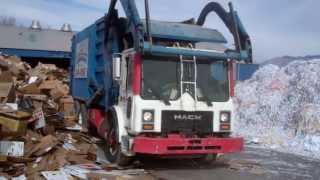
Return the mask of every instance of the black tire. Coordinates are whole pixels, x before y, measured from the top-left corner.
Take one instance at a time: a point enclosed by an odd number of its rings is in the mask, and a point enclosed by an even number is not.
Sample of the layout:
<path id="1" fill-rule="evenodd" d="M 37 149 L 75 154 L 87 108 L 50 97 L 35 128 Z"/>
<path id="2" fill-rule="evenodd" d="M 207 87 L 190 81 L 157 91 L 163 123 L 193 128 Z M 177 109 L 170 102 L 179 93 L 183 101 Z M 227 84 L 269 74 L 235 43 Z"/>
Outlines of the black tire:
<path id="1" fill-rule="evenodd" d="M 108 122 L 109 122 L 108 125 L 107 136 L 105 146 L 105 155 L 109 162 L 116 164 L 120 166 L 125 166 L 130 165 L 132 161 L 132 157 L 129 157 L 125 155 L 121 152 L 121 145 L 119 141 L 118 134 L 119 132 L 117 120 L 114 115 L 109 115 Z"/>
<path id="2" fill-rule="evenodd" d="M 205 154 L 207 155 L 203 155 L 202 157 L 196 159 L 199 160 L 200 162 L 207 163 L 211 163 L 215 161 L 216 161 L 217 157 L 217 154 Z"/>
<path id="3" fill-rule="evenodd" d="M 90 126 L 89 117 L 89 116 L 87 108 L 85 104 L 86 103 L 83 103 L 79 101 L 75 101 L 75 111 L 78 119 L 80 122 L 80 118 L 82 122 L 81 123 L 82 128 L 83 126 L 83 131 L 86 132 L 89 130 L 89 131 L 93 128 Z"/>

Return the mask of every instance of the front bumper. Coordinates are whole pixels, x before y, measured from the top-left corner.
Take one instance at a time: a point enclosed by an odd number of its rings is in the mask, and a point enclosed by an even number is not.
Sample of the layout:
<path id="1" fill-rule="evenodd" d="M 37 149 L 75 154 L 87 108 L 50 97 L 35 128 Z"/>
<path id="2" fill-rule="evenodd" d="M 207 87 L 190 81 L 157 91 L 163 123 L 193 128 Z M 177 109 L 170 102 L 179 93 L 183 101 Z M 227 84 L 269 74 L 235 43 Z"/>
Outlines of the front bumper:
<path id="1" fill-rule="evenodd" d="M 133 149 L 135 153 L 147 154 L 156 155 L 187 155 L 208 154 L 227 153 L 231 153 L 238 152 L 243 150 L 243 138 L 220 138 L 216 137 L 196 138 L 186 138 L 179 135 L 170 135 L 166 138 L 162 137 L 154 137 L 156 138 L 138 136 L 134 138 Z"/>

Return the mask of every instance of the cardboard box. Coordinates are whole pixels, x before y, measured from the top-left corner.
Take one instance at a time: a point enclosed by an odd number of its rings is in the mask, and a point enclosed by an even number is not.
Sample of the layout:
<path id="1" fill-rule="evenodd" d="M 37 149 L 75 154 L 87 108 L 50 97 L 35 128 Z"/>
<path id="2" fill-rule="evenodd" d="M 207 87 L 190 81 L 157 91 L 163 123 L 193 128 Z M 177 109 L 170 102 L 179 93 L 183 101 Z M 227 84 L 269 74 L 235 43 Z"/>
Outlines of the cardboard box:
<path id="1" fill-rule="evenodd" d="M 7 156 L 3 155 L 0 155 L 0 163 L 3 162 L 7 162 L 8 160 Z"/>
<path id="2" fill-rule="evenodd" d="M 51 90 L 56 88 L 61 85 L 63 84 L 59 81 L 57 80 L 47 80 L 45 81 L 44 81 L 40 84 L 39 89 L 42 90 Z"/>
<path id="3" fill-rule="evenodd" d="M 70 96 L 66 96 L 68 97 L 61 98 L 59 104 L 60 107 L 59 111 L 64 113 L 64 123 L 65 127 L 72 127 L 76 125 L 77 123 L 77 119 L 74 104 L 73 98 Z"/>
<path id="4" fill-rule="evenodd" d="M 68 96 L 64 98 L 61 98 L 59 103 L 60 105 L 60 111 L 65 113 L 63 114 L 68 117 L 70 116 L 74 116 L 76 115 L 75 111 L 74 102 L 73 98 L 70 96 Z"/>
<path id="5" fill-rule="evenodd" d="M 63 97 L 68 95 L 69 91 L 69 90 L 68 86 L 64 85 L 57 85 L 56 88 L 52 89 L 50 92 L 51 97 L 56 100 Z"/>
<path id="6" fill-rule="evenodd" d="M 29 98 L 33 100 L 40 101 L 47 101 L 47 99 L 48 99 L 46 95 L 40 94 L 24 94 L 23 97 L 25 98 Z"/>
<path id="7" fill-rule="evenodd" d="M 31 116 L 31 114 L 25 112 L 19 111 L 12 113 L 6 113 L 0 112 L 0 125 L 10 131 L 16 132 L 25 133 L 27 128 L 27 123 Z"/>
<path id="8" fill-rule="evenodd" d="M 55 146 L 57 146 L 59 142 L 57 138 L 51 135 L 48 135 L 42 138 L 41 139 L 39 143 L 32 147 L 32 149 L 28 152 L 27 156 L 30 157 L 30 156 L 34 156 L 38 157 L 43 155 L 47 153 L 52 150 Z"/>
<path id="9" fill-rule="evenodd" d="M 30 83 L 32 84 L 28 84 L 23 86 L 18 89 L 20 92 L 27 94 L 39 94 L 41 93 L 39 87 L 38 88 L 38 83 Z"/>
<path id="10" fill-rule="evenodd" d="M 15 96 L 14 85 L 12 77 L 10 73 L 11 72 L 6 71 L 4 73 L 3 71 L 1 75 L 0 76 L 0 102 L 4 103 L 5 102 L 14 102 L 15 100 Z"/>

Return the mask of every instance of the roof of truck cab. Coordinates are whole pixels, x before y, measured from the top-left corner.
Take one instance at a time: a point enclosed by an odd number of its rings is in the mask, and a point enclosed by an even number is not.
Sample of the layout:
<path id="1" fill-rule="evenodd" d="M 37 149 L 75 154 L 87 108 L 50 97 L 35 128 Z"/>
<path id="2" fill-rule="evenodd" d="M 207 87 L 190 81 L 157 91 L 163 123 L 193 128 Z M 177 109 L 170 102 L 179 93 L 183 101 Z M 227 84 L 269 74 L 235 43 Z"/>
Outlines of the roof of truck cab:
<path id="1" fill-rule="evenodd" d="M 200 42 L 221 43 L 227 43 L 227 41 L 225 37 L 217 30 L 208 28 L 193 24 L 189 24 L 178 22 L 174 22 L 155 20 L 151 20 L 150 23 L 152 36 L 156 38 L 168 39 L 172 40 L 183 41 Z M 96 24 L 101 24 L 106 19 L 102 17 L 96 21 Z M 142 23 L 144 27 L 144 31 L 146 32 L 146 24 L 144 19 L 142 19 Z"/>
<path id="2" fill-rule="evenodd" d="M 223 35 L 218 31 L 214 29 L 211 29 L 196 25 L 192 24 L 188 24 L 176 22 L 171 22 L 163 21 L 154 20 L 150 21 L 150 27 L 152 36 L 158 38 L 169 39 L 186 41 L 199 42 L 204 42 L 223 43 L 227 43 L 227 41 Z M 143 19 L 143 24 L 146 31 L 146 24 L 144 20 Z"/>

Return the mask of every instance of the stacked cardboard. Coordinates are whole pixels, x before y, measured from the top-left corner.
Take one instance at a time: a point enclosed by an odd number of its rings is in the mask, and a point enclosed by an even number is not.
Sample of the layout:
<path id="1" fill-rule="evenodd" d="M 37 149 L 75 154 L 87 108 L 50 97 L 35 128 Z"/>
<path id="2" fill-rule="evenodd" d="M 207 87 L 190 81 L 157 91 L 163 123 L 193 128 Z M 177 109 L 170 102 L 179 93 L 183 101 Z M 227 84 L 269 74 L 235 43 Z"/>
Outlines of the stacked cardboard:
<path id="1" fill-rule="evenodd" d="M 60 168 L 67 165 L 87 164 L 91 164 L 95 163 L 96 157 L 96 145 L 82 132 L 69 132 L 66 128 L 75 126 L 77 122 L 73 99 L 69 94 L 69 88 L 67 79 L 68 75 L 67 71 L 58 68 L 54 65 L 43 64 L 39 63 L 35 68 L 31 68 L 28 64 L 21 61 L 18 57 L 8 56 L 0 56 L 0 167 L 1 177 L 12 178 L 10 177 L 24 176 L 29 179 L 44 179 L 41 175 L 41 171 L 56 171 Z"/>
<path id="2" fill-rule="evenodd" d="M 154 179 L 145 175 L 144 170 L 116 171 L 111 170 L 111 166 L 104 163 L 97 165 L 97 148 L 96 143 L 98 139 L 87 135 L 81 125 L 77 124 L 76 112 L 74 106 L 74 100 L 69 94 L 68 79 L 68 75 L 67 71 L 57 68 L 55 65 L 39 63 L 34 69 L 16 57 L 8 57 L 0 56 L 0 179 L 48 179 L 52 180 L 71 179 Z"/>

